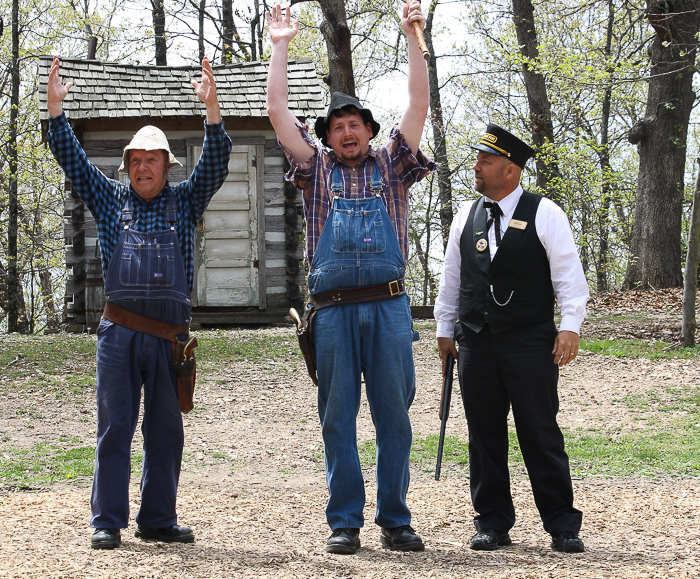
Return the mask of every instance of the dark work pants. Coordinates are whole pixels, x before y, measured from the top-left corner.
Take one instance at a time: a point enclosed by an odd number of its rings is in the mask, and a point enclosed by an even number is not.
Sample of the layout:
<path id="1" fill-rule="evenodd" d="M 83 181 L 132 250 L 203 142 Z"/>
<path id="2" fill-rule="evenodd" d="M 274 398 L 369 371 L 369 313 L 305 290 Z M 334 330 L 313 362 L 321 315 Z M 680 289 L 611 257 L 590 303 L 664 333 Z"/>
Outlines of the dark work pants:
<path id="1" fill-rule="evenodd" d="M 91 499 L 91 526 L 95 528 L 127 528 L 129 520 L 129 484 L 131 465 L 131 445 L 139 415 L 142 386 L 144 399 L 144 412 L 142 428 L 144 442 L 141 484 L 141 504 L 135 518 L 138 525 L 160 529 L 177 523 L 176 499 L 184 441 L 183 424 L 177 396 L 176 376 L 172 364 L 171 342 L 119 326 L 103 319 L 98 328 L 97 367 L 97 439 L 96 462 Z"/>
<path id="2" fill-rule="evenodd" d="M 514 526 L 515 516 L 509 479 L 507 416 L 512 406 L 518 441 L 531 482 L 535 501 L 546 531 L 552 535 L 567 531 L 579 532 L 582 514 L 573 507 L 573 492 L 567 455 L 565 451 L 563 437 L 556 420 L 559 404 L 557 391 L 558 367 L 554 362 L 552 351 L 557 332 L 553 323 L 547 322 L 496 334 L 487 326 L 478 334 L 460 324 L 456 333 L 459 346 L 459 379 L 469 432 L 470 474 L 472 502 L 478 514 L 475 520 L 476 530 L 489 529 L 506 532 Z"/>

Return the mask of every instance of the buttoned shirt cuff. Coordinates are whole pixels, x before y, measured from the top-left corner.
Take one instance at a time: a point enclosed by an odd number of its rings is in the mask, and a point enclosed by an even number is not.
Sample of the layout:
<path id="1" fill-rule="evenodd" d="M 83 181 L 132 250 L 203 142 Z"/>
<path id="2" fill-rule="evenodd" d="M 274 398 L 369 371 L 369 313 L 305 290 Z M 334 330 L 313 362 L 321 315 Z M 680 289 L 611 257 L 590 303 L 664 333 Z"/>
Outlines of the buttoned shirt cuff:
<path id="1" fill-rule="evenodd" d="M 570 331 L 580 335 L 580 328 L 582 324 L 584 318 L 572 315 L 563 315 L 559 327 L 559 331 Z"/>
<path id="2" fill-rule="evenodd" d="M 212 123 L 210 124 L 205 121 L 204 122 L 205 134 L 209 132 L 214 132 L 225 131 L 224 122 L 222 117 L 219 123 Z"/>
<path id="3" fill-rule="evenodd" d="M 64 110 L 59 116 L 55 117 L 48 116 L 50 128 L 57 128 L 63 125 L 67 125 L 68 123 L 66 115 Z"/>
<path id="4" fill-rule="evenodd" d="M 448 338 L 453 339 L 454 335 L 455 321 L 438 321 L 437 325 L 436 338 Z"/>

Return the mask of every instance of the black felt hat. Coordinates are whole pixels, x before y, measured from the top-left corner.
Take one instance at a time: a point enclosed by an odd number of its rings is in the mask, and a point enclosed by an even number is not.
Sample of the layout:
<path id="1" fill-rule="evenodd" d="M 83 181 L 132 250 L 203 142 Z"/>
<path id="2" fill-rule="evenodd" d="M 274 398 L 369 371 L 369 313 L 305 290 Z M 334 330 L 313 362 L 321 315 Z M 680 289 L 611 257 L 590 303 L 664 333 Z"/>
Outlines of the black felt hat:
<path id="1" fill-rule="evenodd" d="M 365 123 L 370 123 L 373 133 L 372 138 L 376 137 L 380 129 L 380 125 L 373 119 L 373 115 L 369 109 L 364 108 L 356 98 L 341 92 L 334 92 L 325 118 L 320 117 L 316 120 L 314 128 L 316 136 L 320 139 L 324 146 L 328 146 L 326 135 L 326 131 L 328 123 L 333 112 L 340 109 L 351 106 L 357 109 Z"/>
<path id="2" fill-rule="evenodd" d="M 471 146 L 472 149 L 480 150 L 495 155 L 504 156 L 508 158 L 522 169 L 525 165 L 528 159 L 535 156 L 535 150 L 531 147 L 504 129 L 494 124 L 489 124 L 484 134 L 481 138 L 478 145 Z"/>

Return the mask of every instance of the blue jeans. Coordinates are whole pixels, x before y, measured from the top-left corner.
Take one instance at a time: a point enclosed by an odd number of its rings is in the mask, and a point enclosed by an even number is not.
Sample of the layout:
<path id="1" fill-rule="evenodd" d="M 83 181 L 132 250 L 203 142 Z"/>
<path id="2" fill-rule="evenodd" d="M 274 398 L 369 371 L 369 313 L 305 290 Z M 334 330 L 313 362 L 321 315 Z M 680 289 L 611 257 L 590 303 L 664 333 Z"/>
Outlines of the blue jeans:
<path id="1" fill-rule="evenodd" d="M 318 311 L 314 321 L 313 335 L 319 382 L 318 407 L 324 443 L 326 475 L 330 495 L 326 511 L 327 520 L 331 529 L 360 527 L 364 525 L 363 509 L 365 501 L 364 481 L 357 449 L 356 421 L 361 399 L 361 375 L 364 375 L 367 396 L 376 433 L 377 453 L 376 461 L 377 503 L 375 522 L 382 527 L 393 527 L 410 524 L 411 516 L 405 501 L 409 483 L 409 459 L 412 437 L 408 411 L 415 395 L 415 375 L 412 354 L 413 331 L 408 295 L 395 298 L 359 304 L 348 304 L 330 307 Z"/>

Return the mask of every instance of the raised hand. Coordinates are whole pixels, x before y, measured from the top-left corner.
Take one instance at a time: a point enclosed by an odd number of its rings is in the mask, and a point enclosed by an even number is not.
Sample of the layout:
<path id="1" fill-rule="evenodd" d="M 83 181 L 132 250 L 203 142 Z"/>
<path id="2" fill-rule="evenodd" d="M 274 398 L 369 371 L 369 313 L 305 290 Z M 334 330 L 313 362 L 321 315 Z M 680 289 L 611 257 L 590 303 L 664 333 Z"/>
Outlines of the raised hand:
<path id="1" fill-rule="evenodd" d="M 47 83 L 47 108 L 50 116 L 54 118 L 59 116 L 63 113 L 61 104 L 74 84 L 71 81 L 63 85 L 60 79 L 60 62 L 57 56 L 53 56 L 53 61 L 51 66 Z"/>
<path id="2" fill-rule="evenodd" d="M 218 101 L 216 89 L 216 84 L 214 78 L 212 66 L 209 62 L 207 57 L 204 57 L 202 61 L 202 70 L 201 83 L 193 79 L 190 81 L 195 90 L 197 96 L 204 104 L 212 104 Z"/>
<path id="3" fill-rule="evenodd" d="M 207 56 L 202 59 L 202 70 L 201 83 L 193 79 L 190 81 L 195 90 L 197 96 L 206 106 L 206 120 L 207 124 L 218 124 L 221 120 L 220 106 L 219 104 L 212 66 L 209 62 Z"/>
<path id="4" fill-rule="evenodd" d="M 272 42 L 274 43 L 282 41 L 290 42 L 299 31 L 299 20 L 295 19 L 291 25 L 291 6 L 287 7 L 286 12 L 278 4 L 272 7 L 272 10 L 267 12 L 267 21 L 269 34 Z"/>
<path id="5" fill-rule="evenodd" d="M 425 27 L 426 23 L 426 17 L 422 12 L 420 2 L 415 0 L 410 1 L 403 4 L 402 26 L 406 35 L 415 35 L 414 22 L 418 22 L 422 31 Z"/>

